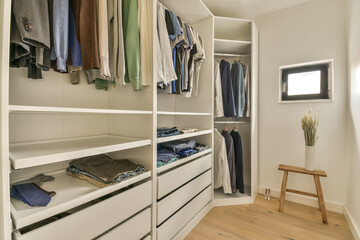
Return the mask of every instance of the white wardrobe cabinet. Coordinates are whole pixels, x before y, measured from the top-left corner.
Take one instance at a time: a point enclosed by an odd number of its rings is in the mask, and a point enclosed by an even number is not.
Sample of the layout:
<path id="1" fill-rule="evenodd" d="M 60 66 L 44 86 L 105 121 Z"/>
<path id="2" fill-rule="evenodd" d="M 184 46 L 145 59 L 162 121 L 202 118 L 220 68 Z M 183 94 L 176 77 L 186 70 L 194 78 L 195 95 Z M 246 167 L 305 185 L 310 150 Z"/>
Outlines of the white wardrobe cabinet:
<path id="1" fill-rule="evenodd" d="M 27 79 L 27 69 L 9 68 L 9 48 L 11 0 L 5 0 L 0 2 L 0 59 L 1 95 L 0 112 L 1 116 L 0 129 L 1 164 L 0 179 L 0 239 L 36 240 L 47 239 L 160 239 L 183 239 L 214 205 L 226 205 L 252 202 L 256 196 L 257 176 L 257 32 L 253 22 L 246 20 L 231 20 L 224 18 L 214 17 L 201 0 L 159 0 L 167 8 L 193 27 L 202 37 L 206 59 L 202 62 L 198 95 L 189 98 L 172 94 L 161 94 L 157 89 L 157 12 L 157 0 L 150 0 L 152 5 L 148 13 L 152 20 L 150 29 L 152 67 L 151 86 L 144 87 L 142 91 L 134 92 L 130 84 L 115 88 L 108 92 L 96 90 L 94 85 L 87 84 L 85 73 L 81 73 L 79 85 L 71 85 L 69 75 L 51 71 L 43 72 L 43 79 Z M 252 116 L 244 126 L 249 138 L 248 147 L 249 160 L 246 172 L 250 189 L 245 198 L 237 196 L 233 199 L 216 192 L 213 187 L 214 70 L 214 53 L 241 53 L 245 49 L 251 53 L 252 80 L 251 85 Z M 104 153 L 115 159 L 126 159 L 143 165 L 147 171 L 115 185 L 99 188 L 87 182 L 67 175 L 66 170 L 71 160 Z M 42 187 L 48 191 L 56 191 L 55 195 L 46 207 L 30 207 L 16 199 L 11 199 L 9 189 L 12 184 L 40 173 L 44 173 L 55 177 L 54 181 L 44 183 Z M 189 139 L 207 145 L 209 149 L 157 168 L 157 145 L 171 141 Z M 163 127 L 198 128 L 198 132 L 161 138 L 157 138 L 157 128 Z"/>

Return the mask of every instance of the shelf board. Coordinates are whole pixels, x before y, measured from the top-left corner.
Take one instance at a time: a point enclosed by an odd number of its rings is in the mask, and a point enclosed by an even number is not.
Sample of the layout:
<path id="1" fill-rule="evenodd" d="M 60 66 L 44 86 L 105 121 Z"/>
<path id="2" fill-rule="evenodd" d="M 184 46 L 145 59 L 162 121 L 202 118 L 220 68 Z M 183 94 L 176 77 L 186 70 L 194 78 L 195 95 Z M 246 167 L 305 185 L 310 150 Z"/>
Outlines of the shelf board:
<path id="1" fill-rule="evenodd" d="M 48 191 L 55 191 L 56 195 L 52 199 L 47 207 L 31 207 L 19 200 L 11 198 L 11 212 L 16 228 L 18 229 L 60 213 L 78 206 L 125 187 L 143 180 L 150 177 L 151 175 L 150 171 L 148 171 L 117 184 L 109 186 L 103 188 L 99 188 L 84 180 L 81 180 L 67 175 L 65 171 L 59 171 L 49 174 L 55 177 L 55 181 L 45 182 L 41 187 Z"/>
<path id="2" fill-rule="evenodd" d="M 238 192 L 234 194 L 226 194 L 224 193 L 222 188 L 218 188 L 220 189 L 214 189 L 214 198 L 213 203 L 214 201 L 214 206 L 222 206 L 233 205 L 244 204 L 248 204 L 252 203 L 252 199 L 250 195 L 246 194 L 242 194 Z"/>
<path id="3" fill-rule="evenodd" d="M 64 113 L 85 114 L 140 114 L 144 115 L 148 114 L 152 114 L 152 111 L 125 110 L 103 109 L 80 108 L 58 107 L 50 107 L 36 106 L 14 105 L 10 105 L 9 108 L 9 112 L 12 113 L 16 112 L 19 113 L 31 112 L 36 113 Z"/>
<path id="4" fill-rule="evenodd" d="M 251 20 L 240 19 L 234 18 L 215 16 L 214 19 L 214 32 L 215 38 L 225 38 L 231 40 L 237 40 L 250 41 L 251 39 Z"/>
<path id="5" fill-rule="evenodd" d="M 150 139 L 141 139 L 118 136 L 110 135 L 102 135 L 102 136 L 75 138 L 47 141 L 31 142 L 10 144 L 9 150 L 10 160 L 13 168 L 16 169 L 31 167 L 68 160 L 89 156 L 111 152 L 129 149 L 148 145 L 152 144 Z"/>
<path id="6" fill-rule="evenodd" d="M 213 114 L 211 113 L 207 113 L 191 112 L 173 112 L 163 111 L 159 111 L 158 110 L 157 115 L 178 115 L 187 116 L 185 115 L 192 116 L 210 116 Z"/>
<path id="7" fill-rule="evenodd" d="M 198 22 L 202 20 L 214 16 L 211 12 L 201 0 L 184 0 L 180 1 L 168 0 L 159 0 L 165 7 L 172 11 L 183 20 L 188 23 L 191 24 Z M 183 6 L 185 6 L 192 6 L 189 8 Z"/>
<path id="8" fill-rule="evenodd" d="M 194 154 L 189 157 L 180 159 L 172 163 L 162 166 L 158 168 L 157 169 L 157 173 L 159 174 L 166 171 L 176 167 L 180 165 L 190 161 L 194 159 L 205 155 L 212 152 L 211 148 L 206 150 L 205 150 L 198 153 Z"/>
<path id="9" fill-rule="evenodd" d="M 169 142 L 170 141 L 179 140 L 181 139 L 194 137 L 212 133 L 212 130 L 202 130 L 192 133 L 181 134 L 173 136 L 158 138 L 157 139 L 157 143 Z"/>
<path id="10" fill-rule="evenodd" d="M 250 53 L 251 49 L 251 42 L 249 41 L 228 40 L 226 40 L 228 39 L 214 39 L 214 50 L 216 53 L 235 54 L 246 54 Z"/>

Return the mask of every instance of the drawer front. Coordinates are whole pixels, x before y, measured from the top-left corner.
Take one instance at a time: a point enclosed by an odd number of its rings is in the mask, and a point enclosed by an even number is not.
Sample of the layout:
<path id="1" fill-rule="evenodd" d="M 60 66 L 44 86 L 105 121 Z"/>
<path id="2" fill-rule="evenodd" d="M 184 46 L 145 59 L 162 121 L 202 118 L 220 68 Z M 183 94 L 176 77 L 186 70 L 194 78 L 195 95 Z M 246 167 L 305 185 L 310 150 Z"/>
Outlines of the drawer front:
<path id="1" fill-rule="evenodd" d="M 94 205 L 79 211 L 71 215 L 22 235 L 18 232 L 15 236 L 15 239 L 22 240 L 61 240 L 65 239 L 88 240 L 93 238 L 99 235 L 133 215 L 151 204 L 151 191 L 152 187 L 151 180 L 142 184 Z"/>
<path id="2" fill-rule="evenodd" d="M 157 230 L 157 235 L 158 240 L 169 240 L 174 237 L 174 235 L 178 232 L 211 200 L 211 188 L 210 186 L 185 206 L 178 212 L 160 226 Z"/>
<path id="3" fill-rule="evenodd" d="M 157 198 L 159 199 L 185 183 L 203 172 L 211 168 L 211 154 L 195 160 L 180 167 L 166 173 L 158 177 L 158 189 Z"/>
<path id="4" fill-rule="evenodd" d="M 151 210 L 152 209 L 148 208 L 143 211 L 125 222 L 120 225 L 98 239 L 99 240 L 113 240 L 118 239 L 135 240 L 139 240 L 151 231 Z"/>
<path id="5" fill-rule="evenodd" d="M 211 171 L 209 170 L 195 179 L 169 195 L 157 203 L 158 207 L 157 208 L 158 213 L 157 216 L 157 224 L 160 224 L 179 209 L 204 189 L 211 184 Z"/>

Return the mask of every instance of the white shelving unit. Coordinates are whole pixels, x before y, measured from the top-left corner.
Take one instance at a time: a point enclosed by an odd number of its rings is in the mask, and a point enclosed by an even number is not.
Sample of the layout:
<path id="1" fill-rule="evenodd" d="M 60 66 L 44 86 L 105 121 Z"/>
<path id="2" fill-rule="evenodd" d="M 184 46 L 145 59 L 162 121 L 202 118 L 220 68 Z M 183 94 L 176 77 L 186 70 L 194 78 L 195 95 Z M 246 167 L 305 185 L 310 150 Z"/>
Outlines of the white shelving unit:
<path id="1" fill-rule="evenodd" d="M 86 137 L 82 138 L 36 142 L 16 143 L 10 145 L 9 154 L 13 169 L 18 169 L 37 166 L 47 164 L 58 162 L 89 156 L 128 149 L 150 145 L 152 140 L 148 139 L 140 139 L 108 135 L 106 136 Z"/>
<path id="2" fill-rule="evenodd" d="M 236 127 L 241 136 L 242 140 L 245 191 L 244 195 L 238 191 L 234 194 L 224 194 L 222 188 L 214 190 L 213 200 L 214 206 L 220 206 L 252 203 L 255 199 L 257 192 L 257 181 L 258 175 L 257 171 L 258 153 L 258 82 L 257 74 L 258 68 L 258 35 L 256 26 L 252 20 L 240 19 L 214 16 L 214 23 L 215 28 L 214 37 L 214 60 L 220 62 L 221 59 L 225 59 L 231 63 L 235 60 L 243 59 L 242 62 L 246 62 L 250 67 L 251 72 L 250 77 L 251 96 L 250 105 L 251 105 L 250 118 L 244 118 L 239 121 L 235 121 L 230 118 L 223 118 L 215 119 L 213 124 L 220 131 L 225 125 L 230 132 L 233 127 Z"/>
<path id="3" fill-rule="evenodd" d="M 161 116 L 161 115 L 176 116 L 210 116 L 213 114 L 211 113 L 207 113 L 191 112 L 170 112 L 162 111 L 158 111 L 157 114 Z"/>

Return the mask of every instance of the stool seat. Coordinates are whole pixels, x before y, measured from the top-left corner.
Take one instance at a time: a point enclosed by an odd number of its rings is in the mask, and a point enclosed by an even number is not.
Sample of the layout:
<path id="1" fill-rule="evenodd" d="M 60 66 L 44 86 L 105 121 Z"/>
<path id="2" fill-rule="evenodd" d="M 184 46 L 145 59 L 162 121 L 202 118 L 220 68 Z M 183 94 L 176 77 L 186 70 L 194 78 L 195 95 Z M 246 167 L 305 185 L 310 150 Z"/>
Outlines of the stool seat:
<path id="1" fill-rule="evenodd" d="M 326 213 L 324 200 L 320 181 L 320 177 L 327 177 L 327 175 L 324 170 L 309 171 L 304 168 L 299 167 L 280 164 L 277 170 L 284 171 L 283 180 L 282 184 L 280 197 L 279 212 L 283 212 L 285 196 L 286 192 L 290 192 L 292 193 L 299 194 L 307 196 L 316 197 L 318 198 L 319 208 L 321 212 L 322 216 L 322 219 L 324 224 L 328 224 Z M 305 192 L 292 189 L 288 189 L 286 188 L 288 176 L 289 171 L 290 172 L 301 174 L 312 175 L 314 178 L 314 180 L 317 194 Z"/>

